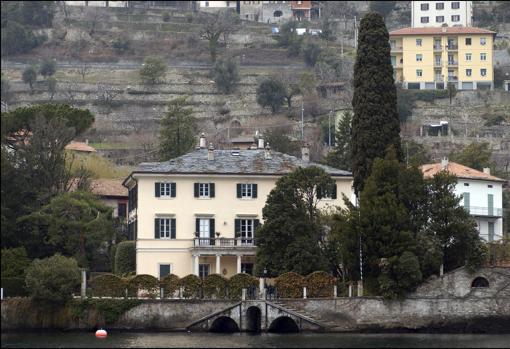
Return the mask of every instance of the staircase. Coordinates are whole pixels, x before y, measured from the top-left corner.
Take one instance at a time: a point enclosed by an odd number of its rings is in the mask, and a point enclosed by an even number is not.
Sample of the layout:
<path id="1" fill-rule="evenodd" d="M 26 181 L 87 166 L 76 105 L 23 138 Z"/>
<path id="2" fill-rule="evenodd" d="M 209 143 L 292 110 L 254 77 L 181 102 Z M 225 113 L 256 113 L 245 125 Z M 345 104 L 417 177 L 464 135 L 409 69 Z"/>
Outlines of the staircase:
<path id="1" fill-rule="evenodd" d="M 297 309 L 291 305 L 288 304 L 281 300 L 273 300 L 271 303 L 291 313 L 294 313 L 303 318 L 311 320 L 310 322 L 316 323 L 318 325 L 324 328 L 324 330 L 331 330 L 334 328 L 338 328 L 338 324 L 332 321 L 322 319 L 321 317 L 316 314 L 312 314 L 308 312 L 303 309 Z"/>

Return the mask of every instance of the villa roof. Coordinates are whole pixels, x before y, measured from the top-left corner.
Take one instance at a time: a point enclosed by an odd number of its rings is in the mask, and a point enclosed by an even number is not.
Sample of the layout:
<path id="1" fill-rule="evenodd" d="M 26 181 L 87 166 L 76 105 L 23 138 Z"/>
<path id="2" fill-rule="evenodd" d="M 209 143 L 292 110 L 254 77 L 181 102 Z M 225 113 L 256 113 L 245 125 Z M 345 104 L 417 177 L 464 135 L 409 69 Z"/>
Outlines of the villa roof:
<path id="1" fill-rule="evenodd" d="M 75 141 L 72 141 L 64 147 L 67 150 L 72 150 L 80 152 L 85 152 L 89 153 L 92 152 L 96 152 L 96 149 L 88 145 L 87 143 Z"/>
<path id="2" fill-rule="evenodd" d="M 305 167 L 316 166 L 325 170 L 329 175 L 337 177 L 352 177 L 351 172 L 341 170 L 328 166 L 311 162 L 306 162 L 296 157 L 275 151 L 271 151 L 271 159 L 265 159 L 265 150 L 261 149 L 243 150 L 214 150 L 214 160 L 208 160 L 208 149 L 198 149 L 196 150 L 171 160 L 163 162 L 153 162 L 141 163 L 133 173 L 184 174 L 205 174 L 240 175 L 284 175 L 289 173 L 298 167 Z"/>
<path id="3" fill-rule="evenodd" d="M 484 172 L 453 162 L 449 161 L 445 169 L 443 169 L 459 178 L 481 180 L 491 181 L 506 182 L 503 179 L 496 177 Z M 443 170 L 441 163 L 435 163 L 433 164 L 426 164 L 421 166 L 420 168 L 425 178 L 430 178 L 438 173 Z"/>
<path id="4" fill-rule="evenodd" d="M 489 30 L 480 28 L 472 27 L 434 27 L 416 28 L 412 28 L 408 27 L 392 31 L 388 34 L 391 36 L 417 35 L 439 35 L 452 34 L 450 35 L 459 34 L 488 34 L 495 35 L 496 32 Z"/>
<path id="5" fill-rule="evenodd" d="M 123 179 L 94 179 L 91 183 L 91 192 L 99 196 L 107 196 L 124 197 L 128 197 L 128 192 L 127 188 L 122 185 Z"/>

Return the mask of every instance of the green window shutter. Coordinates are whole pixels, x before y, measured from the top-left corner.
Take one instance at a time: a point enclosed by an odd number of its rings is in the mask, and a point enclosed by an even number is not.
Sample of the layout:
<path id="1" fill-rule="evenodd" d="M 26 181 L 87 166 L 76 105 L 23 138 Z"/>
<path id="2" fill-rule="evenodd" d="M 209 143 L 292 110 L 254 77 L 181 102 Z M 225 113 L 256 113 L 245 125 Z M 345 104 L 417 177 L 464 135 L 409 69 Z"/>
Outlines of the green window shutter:
<path id="1" fill-rule="evenodd" d="M 332 198 L 333 199 L 337 199 L 337 187 L 336 182 L 333 187 Z"/>
<path id="2" fill-rule="evenodd" d="M 210 183 L 210 196 L 211 198 L 215 197 L 215 183 Z"/>
<path id="3" fill-rule="evenodd" d="M 254 230 L 255 232 L 257 228 L 260 224 L 260 220 L 258 219 L 254 219 Z"/>
<path id="4" fill-rule="evenodd" d="M 492 216 L 494 213 L 494 198 L 493 194 L 488 194 L 488 215 Z"/>
<path id="5" fill-rule="evenodd" d="M 159 239 L 160 237 L 160 219 L 156 218 L 155 221 L 155 239 Z"/>
<path id="6" fill-rule="evenodd" d="M 470 193 L 465 192 L 466 193 L 463 193 L 464 203 L 464 207 L 469 213 L 470 211 Z"/>
<path id="7" fill-rule="evenodd" d="M 157 182 L 155 184 L 155 197 L 160 197 L 160 184 L 161 183 Z"/>
<path id="8" fill-rule="evenodd" d="M 237 236 L 240 232 L 241 228 L 241 220 L 239 219 L 235 219 L 235 234 L 236 238 Z"/>
<path id="9" fill-rule="evenodd" d="M 176 183 L 171 183 L 171 197 L 176 197 Z"/>
<path id="10" fill-rule="evenodd" d="M 488 224 L 488 241 L 490 242 L 494 241 L 494 234 L 495 230 L 494 227 L 494 223 L 490 222 Z"/>
<path id="11" fill-rule="evenodd" d="M 172 219 L 171 220 L 171 238 L 174 239 L 176 238 L 176 219 L 174 218 Z"/>
<path id="12" fill-rule="evenodd" d="M 257 184 L 252 184 L 252 198 L 257 198 L 257 190 L 258 192 Z"/>
<path id="13" fill-rule="evenodd" d="M 215 238 L 215 219 L 210 219 L 210 238 Z"/>
<path id="14" fill-rule="evenodd" d="M 241 190 L 241 185 L 239 182 L 237 185 L 237 198 L 241 198 L 242 195 Z"/>
<path id="15" fill-rule="evenodd" d="M 194 197 L 199 197 L 199 183 L 194 183 Z"/>
<path id="16" fill-rule="evenodd" d="M 198 235 L 199 237 L 200 225 L 200 219 L 198 218 L 196 218 L 196 232 Z"/>

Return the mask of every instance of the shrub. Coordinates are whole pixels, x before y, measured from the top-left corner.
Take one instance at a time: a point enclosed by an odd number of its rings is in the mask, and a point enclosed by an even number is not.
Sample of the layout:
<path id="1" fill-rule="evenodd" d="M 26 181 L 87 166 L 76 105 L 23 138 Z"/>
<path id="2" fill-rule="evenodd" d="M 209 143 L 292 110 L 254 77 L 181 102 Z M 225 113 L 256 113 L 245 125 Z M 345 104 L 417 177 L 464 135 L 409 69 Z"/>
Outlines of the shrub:
<path id="1" fill-rule="evenodd" d="M 165 22 L 169 22 L 171 17 L 170 18 L 170 13 L 168 11 L 164 11 L 162 14 L 162 20 Z"/>
<path id="2" fill-rule="evenodd" d="M 69 307 L 72 317 L 77 320 L 82 319 L 86 319 L 87 312 L 94 309 L 104 320 L 104 326 L 113 325 L 119 318 L 123 314 L 129 310 L 141 304 L 142 300 L 128 299 L 74 299 L 69 302 Z"/>
<path id="3" fill-rule="evenodd" d="M 224 299 L 226 296 L 226 291 L 228 282 L 226 278 L 218 274 L 211 274 L 206 277 L 203 281 L 203 295 L 205 298 L 220 299 Z"/>
<path id="4" fill-rule="evenodd" d="M 136 256 L 136 249 L 134 241 L 123 241 L 116 245 L 115 256 L 115 274 L 123 276 L 135 272 Z"/>
<path id="5" fill-rule="evenodd" d="M 125 290 L 127 286 L 125 281 L 119 277 L 113 274 L 105 274 L 96 277 L 90 280 L 89 285 L 92 291 L 92 296 L 101 297 L 125 297 Z"/>
<path id="6" fill-rule="evenodd" d="M 26 286 L 33 299 L 50 303 L 64 303 L 72 298 L 72 293 L 77 290 L 80 284 L 80 271 L 77 263 L 75 259 L 57 254 L 53 256 L 42 260 L 37 259 L 33 261 L 27 270 L 26 277 Z"/>
<path id="7" fill-rule="evenodd" d="M 1 250 L 1 274 L 2 278 L 20 278 L 24 279 L 26 268 L 30 265 L 30 261 L 27 255 L 27 253 L 24 247 L 20 247 L 18 248 L 10 248 Z"/>
<path id="8" fill-rule="evenodd" d="M 40 44 L 44 40 L 33 35 L 32 31 L 23 27 L 23 26 L 18 23 L 11 21 L 2 21 L 1 40 L 2 56 L 28 52 Z"/>
<path id="9" fill-rule="evenodd" d="M 292 272 L 282 274 L 275 279 L 275 285 L 277 289 L 278 297 L 283 298 L 301 298 L 303 295 L 303 287 L 306 285 L 304 277 L 296 273 Z"/>
<path id="10" fill-rule="evenodd" d="M 221 92 L 225 94 L 229 94 L 233 92 L 235 88 L 235 86 L 239 81 L 239 77 L 238 66 L 234 60 L 230 59 L 224 60 L 218 60 L 215 64 L 212 71 L 213 75 L 213 79 L 215 82 L 217 87 Z"/>
<path id="11" fill-rule="evenodd" d="M 305 62 L 308 66 L 313 67 L 314 67 L 321 53 L 321 47 L 317 44 L 313 42 L 308 42 L 305 46 L 303 50 L 303 54 Z"/>
<path id="12" fill-rule="evenodd" d="M 22 81 L 25 83 L 29 84 L 31 90 L 33 90 L 33 84 L 36 82 L 37 78 L 37 72 L 35 68 L 31 66 L 32 67 L 28 67 L 23 71 L 22 76 Z"/>
<path id="13" fill-rule="evenodd" d="M 140 77 L 142 81 L 142 83 L 146 84 L 150 84 L 154 85 L 166 74 L 167 66 L 161 58 L 152 57 L 148 57 L 150 58 L 146 58 L 142 67 L 139 72 Z"/>
<path id="14" fill-rule="evenodd" d="M 22 297 L 28 295 L 27 291 L 25 287 L 25 279 L 22 277 L 4 277 L 2 273 L 1 282 L 1 286 L 3 289 L 4 297 Z"/>
<path id="15" fill-rule="evenodd" d="M 140 274 L 135 276 L 128 281 L 128 295 L 132 297 L 137 297 L 140 293 L 140 296 L 147 296 L 151 298 L 156 298 L 159 294 L 159 280 L 155 277 L 151 275 L 145 274 Z"/>
<path id="16" fill-rule="evenodd" d="M 112 42 L 112 46 L 116 52 L 117 54 L 121 54 L 125 53 L 129 51 L 131 47 L 131 43 L 128 37 L 118 37 Z"/>
<path id="17" fill-rule="evenodd" d="M 179 286 L 183 286 L 183 297 L 186 298 L 199 298 L 202 284 L 202 281 L 198 276 L 191 274 L 181 278 Z"/>
<path id="18" fill-rule="evenodd" d="M 484 126 L 497 126 L 506 121 L 505 117 L 501 115 L 490 115 L 486 117 L 486 122 L 485 120 Z"/>
<path id="19" fill-rule="evenodd" d="M 258 280 L 254 277 L 248 274 L 243 273 L 239 273 L 231 277 L 228 282 L 229 298 L 234 299 L 241 299 L 242 293 L 243 288 L 249 289 L 251 287 L 258 287 Z"/>
<path id="20" fill-rule="evenodd" d="M 260 106 L 265 107 L 271 107 L 272 112 L 275 113 L 279 111 L 284 101 L 285 101 L 286 91 L 285 87 L 281 81 L 274 79 L 266 79 L 261 83 L 257 89 L 256 93 L 257 97 L 257 102 Z"/>
<path id="21" fill-rule="evenodd" d="M 307 297 L 313 298 L 324 297 L 333 297 L 333 288 L 336 283 L 336 279 L 334 277 L 323 271 L 317 271 L 310 274 L 305 277 L 305 282 L 307 289 Z"/>
<path id="22" fill-rule="evenodd" d="M 175 293 L 179 288 L 180 284 L 180 279 L 177 275 L 173 274 L 169 274 L 160 280 L 160 285 L 164 290 L 164 297 L 173 297 Z"/>
<path id="23" fill-rule="evenodd" d="M 41 64 L 39 68 L 39 74 L 45 78 L 49 77 L 55 74 L 57 67 L 56 61 L 53 59 L 45 59 Z"/>

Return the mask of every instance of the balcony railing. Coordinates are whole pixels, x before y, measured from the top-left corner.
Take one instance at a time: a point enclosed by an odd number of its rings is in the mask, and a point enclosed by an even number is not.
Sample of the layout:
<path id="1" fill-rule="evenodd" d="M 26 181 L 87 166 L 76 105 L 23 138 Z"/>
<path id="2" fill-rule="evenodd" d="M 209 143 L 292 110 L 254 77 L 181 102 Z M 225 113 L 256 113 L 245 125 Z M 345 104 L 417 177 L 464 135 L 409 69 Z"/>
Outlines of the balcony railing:
<path id="1" fill-rule="evenodd" d="M 458 77 L 456 76 L 448 76 L 448 81 L 458 82 L 456 81 L 458 81 Z"/>
<path id="2" fill-rule="evenodd" d="M 434 64 L 435 67 L 441 67 L 442 65 L 442 61 L 435 61 Z"/>
<path id="3" fill-rule="evenodd" d="M 442 51 L 442 45 L 434 45 L 434 51 Z"/>
<path id="4" fill-rule="evenodd" d="M 209 247 L 214 248 L 237 247 L 252 247 L 256 246 L 254 238 L 244 238 L 194 238 L 194 247 L 203 247 L 207 248 Z"/>
<path id="5" fill-rule="evenodd" d="M 469 210 L 466 208 L 464 209 L 468 210 L 471 215 L 478 216 L 502 217 L 502 208 L 482 207 L 475 206 L 471 206 L 470 205 Z"/>
<path id="6" fill-rule="evenodd" d="M 448 66 L 458 66 L 458 62 L 456 61 L 448 61 Z"/>
<path id="7" fill-rule="evenodd" d="M 395 47 L 391 47 L 391 51 L 394 52 L 401 52 L 403 51 L 403 47 L 399 47 L 393 46 Z"/>
<path id="8" fill-rule="evenodd" d="M 458 50 L 458 45 L 456 44 L 450 44 L 446 46 L 448 51 L 453 51 Z"/>

